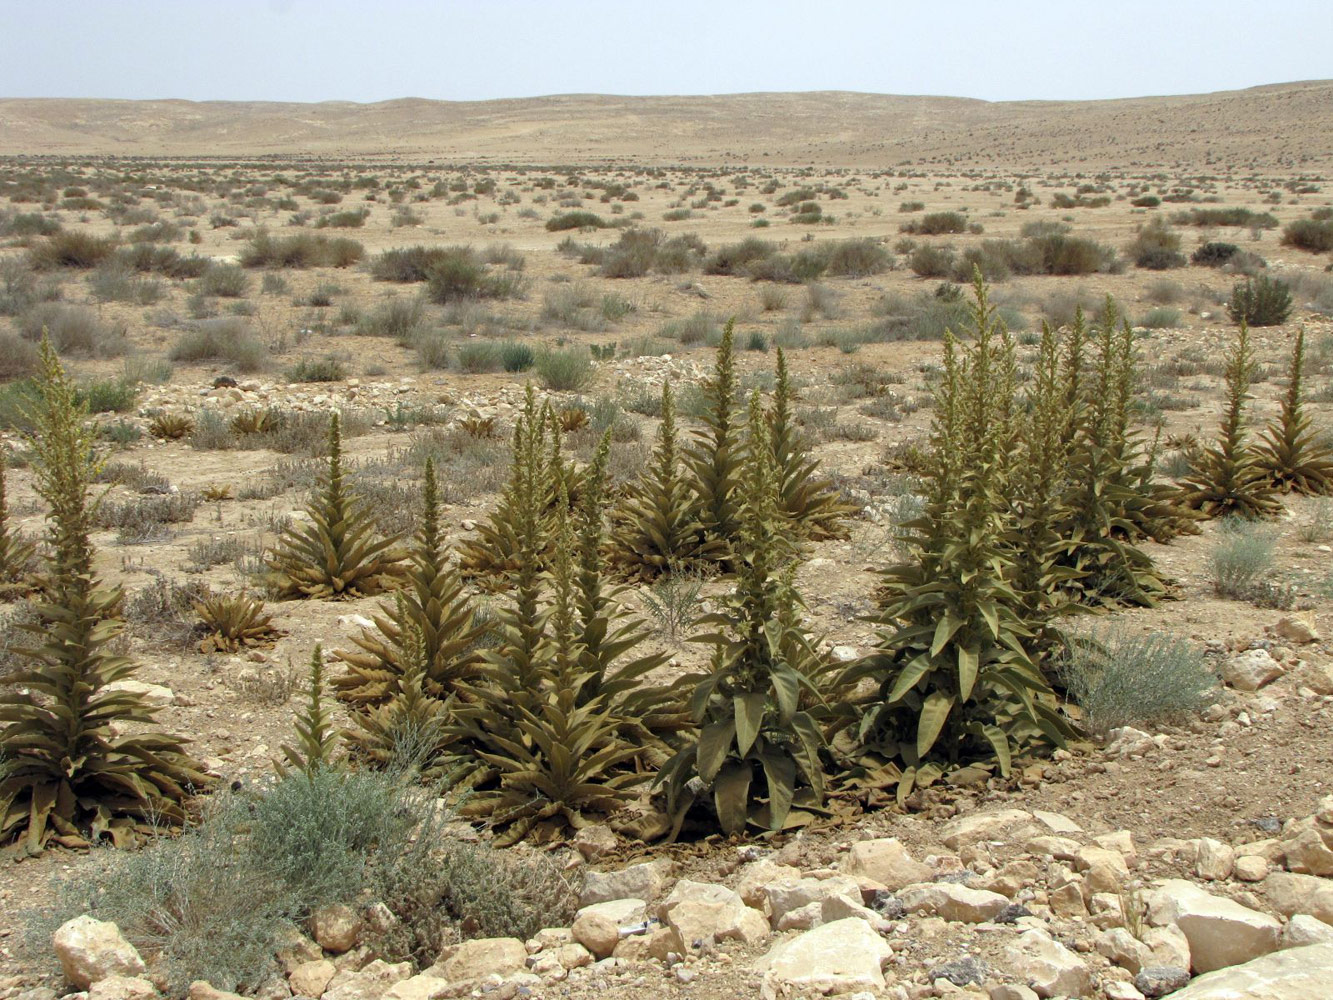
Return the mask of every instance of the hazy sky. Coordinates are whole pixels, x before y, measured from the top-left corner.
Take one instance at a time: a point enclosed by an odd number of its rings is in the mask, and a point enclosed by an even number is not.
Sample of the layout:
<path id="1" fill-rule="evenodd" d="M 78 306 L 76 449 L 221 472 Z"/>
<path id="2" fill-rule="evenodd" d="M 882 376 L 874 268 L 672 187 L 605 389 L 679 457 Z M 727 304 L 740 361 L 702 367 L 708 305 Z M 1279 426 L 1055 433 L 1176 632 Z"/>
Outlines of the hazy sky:
<path id="1" fill-rule="evenodd" d="M 375 101 L 408 96 L 461 100 L 568 93 L 693 94 L 769 91 L 839 90 L 1010 99 L 1083 99 L 1202 92 L 1333 76 L 1333 0 L 1026 0 L 830 0 L 746 2 L 682 0 L 437 0 L 0 0 L 0 97 L 182 98 L 196 100 Z"/>

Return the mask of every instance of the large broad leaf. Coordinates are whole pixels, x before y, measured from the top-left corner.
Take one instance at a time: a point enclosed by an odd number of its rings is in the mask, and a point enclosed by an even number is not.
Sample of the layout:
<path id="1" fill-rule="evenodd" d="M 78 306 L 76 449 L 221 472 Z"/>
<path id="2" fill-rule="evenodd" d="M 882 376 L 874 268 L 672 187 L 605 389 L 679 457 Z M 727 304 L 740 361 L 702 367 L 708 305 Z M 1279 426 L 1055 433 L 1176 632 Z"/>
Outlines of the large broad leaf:
<path id="1" fill-rule="evenodd" d="M 735 730 L 738 755 L 742 757 L 749 753 L 760 730 L 767 701 L 766 692 L 746 692 L 735 695 L 733 701 L 735 716 Z"/>
<path id="2" fill-rule="evenodd" d="M 715 803 L 721 827 L 727 835 L 743 833 L 748 817 L 749 791 L 752 778 L 752 770 L 749 762 L 730 761 L 719 772 L 713 786 Z"/>
<path id="3" fill-rule="evenodd" d="M 1006 778 L 1010 775 L 1011 763 L 1011 754 L 1008 736 L 996 725 L 982 725 L 982 732 L 994 750 L 1000 766 L 1001 774 Z"/>
<path id="4" fill-rule="evenodd" d="M 761 759 L 768 788 L 769 804 L 769 829 L 779 830 L 783 828 L 790 810 L 795 791 L 796 765 L 790 756 L 774 748 L 762 752 Z"/>
<path id="5" fill-rule="evenodd" d="M 979 652 L 978 643 L 957 646 L 959 700 L 966 701 L 970 696 L 977 677 L 979 665 Z"/>
<path id="6" fill-rule="evenodd" d="M 928 695 L 923 704 L 920 713 L 917 737 L 917 753 L 919 757 L 925 757 L 935 743 L 954 705 L 954 698 L 940 691 L 935 691 Z"/>
<path id="7" fill-rule="evenodd" d="M 731 747 L 735 729 L 732 720 L 724 720 L 704 726 L 700 733 L 697 754 L 697 767 L 700 778 L 707 783 L 711 783 L 721 767 Z"/>
<path id="8" fill-rule="evenodd" d="M 951 612 L 946 612 L 939 620 L 936 627 L 930 649 L 930 656 L 935 658 L 953 636 L 963 626 L 963 621 L 954 616 Z"/>

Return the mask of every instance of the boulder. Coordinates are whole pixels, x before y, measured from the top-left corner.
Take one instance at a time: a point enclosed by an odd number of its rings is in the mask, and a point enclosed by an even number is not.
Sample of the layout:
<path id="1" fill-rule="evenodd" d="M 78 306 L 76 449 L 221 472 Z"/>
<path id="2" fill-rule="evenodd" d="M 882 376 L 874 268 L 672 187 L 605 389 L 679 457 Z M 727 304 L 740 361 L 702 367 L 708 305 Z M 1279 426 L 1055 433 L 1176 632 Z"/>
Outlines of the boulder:
<path id="1" fill-rule="evenodd" d="M 176 700 L 173 692 L 169 687 L 140 681 L 127 679 L 112 682 L 105 685 L 104 690 L 108 692 L 129 694 L 138 698 L 144 704 L 151 708 L 162 708 L 173 704 Z"/>
<path id="2" fill-rule="evenodd" d="M 1275 910 L 1288 918 L 1299 913 L 1307 914 L 1333 926 L 1333 881 L 1307 875 L 1274 871 L 1261 885 Z"/>
<path id="3" fill-rule="evenodd" d="M 411 962 L 389 963 L 376 959 L 355 971 L 348 969 L 337 972 L 323 994 L 324 1000 L 380 1000 L 391 987 L 411 977 L 413 973 Z"/>
<path id="4" fill-rule="evenodd" d="M 1257 855 L 1244 855 L 1236 858 L 1233 867 L 1233 874 L 1239 880 L 1249 882 L 1261 882 L 1267 877 L 1269 870 L 1269 863 L 1265 858 Z"/>
<path id="5" fill-rule="evenodd" d="M 1189 943 L 1193 971 L 1204 973 L 1246 962 L 1277 949 L 1282 925 L 1274 918 L 1243 906 L 1227 898 L 1211 894 L 1184 880 L 1168 880 L 1149 897 L 1148 920 L 1156 926 L 1175 925 L 1183 932 Z"/>
<path id="6" fill-rule="evenodd" d="M 1166 965 L 1148 967 L 1135 976 L 1134 985 L 1145 997 L 1154 998 L 1166 996 L 1174 993 L 1189 983 L 1191 976 L 1188 968 L 1182 966 Z"/>
<path id="7" fill-rule="evenodd" d="M 697 947 L 705 947 L 714 942 L 739 940 L 750 945 L 765 940 L 770 934 L 769 921 L 758 911 L 746 906 L 738 894 L 724 886 L 681 879 L 658 910 L 661 921 L 676 934 L 678 947 L 673 950 L 685 954 Z"/>
<path id="8" fill-rule="evenodd" d="M 1297 645 L 1304 645 L 1317 641 L 1320 637 L 1311 619 L 1305 615 L 1289 615 L 1280 618 L 1273 628 L 1274 635 Z"/>
<path id="9" fill-rule="evenodd" d="M 859 884 L 856 879 L 846 876 L 826 879 L 804 878 L 793 880 L 785 879 L 772 883 L 765 888 L 765 903 L 774 929 L 783 930 L 802 925 L 787 922 L 787 917 L 795 911 L 811 906 L 817 915 L 824 900 L 839 896 L 859 905 L 862 900 Z M 812 924 L 806 923 L 807 928 Z"/>
<path id="10" fill-rule="evenodd" d="M 1230 878 L 1233 873 L 1235 864 L 1235 852 L 1230 846 L 1212 838 L 1200 838 L 1195 867 L 1196 873 L 1200 878 L 1211 881 L 1224 881 Z"/>
<path id="11" fill-rule="evenodd" d="M 926 885 L 909 886 L 899 894 L 899 898 L 907 912 L 935 915 L 947 920 L 970 923 L 980 923 L 994 919 L 1010 902 L 1005 896 L 994 892 L 972 889 L 957 883 L 933 883 Z"/>
<path id="12" fill-rule="evenodd" d="M 599 959 L 609 957 L 615 950 L 620 938 L 620 927 L 644 921 L 646 904 L 641 899 L 624 899 L 604 902 L 585 907 L 578 911 L 572 925 L 573 939 Z"/>
<path id="13" fill-rule="evenodd" d="M 1117 851 L 1099 847 L 1083 847 L 1075 854 L 1075 863 L 1084 876 L 1091 892 L 1107 892 L 1116 893 L 1129 876 L 1129 870 L 1122 855 Z"/>
<path id="14" fill-rule="evenodd" d="M 792 866 L 779 864 L 766 858 L 744 865 L 734 889 L 747 905 L 762 910 L 768 905 L 767 888 L 770 884 L 784 880 L 796 880 L 801 878 L 800 870 Z"/>
<path id="15" fill-rule="evenodd" d="M 606 824 L 593 824 L 579 830 L 574 837 L 573 846 L 586 861 L 593 861 L 615 850 L 620 842 L 618 837 Z"/>
<path id="16" fill-rule="evenodd" d="M 1151 949 L 1143 942 L 1136 938 L 1125 929 L 1117 927 L 1104 931 L 1097 935 L 1094 942 L 1095 949 L 1114 964 L 1126 970 L 1132 974 L 1136 974 L 1144 968 L 1154 964 Z"/>
<path id="17" fill-rule="evenodd" d="M 494 975 L 501 977 L 524 970 L 528 953 L 522 942 L 515 938 L 486 938 L 467 941 L 444 948 L 435 964 L 425 971 L 429 974 L 442 977 L 452 983 L 479 980 Z"/>
<path id="18" fill-rule="evenodd" d="M 382 1000 L 437 1000 L 453 993 L 450 983 L 444 979 L 423 973 L 397 983 L 389 988 L 382 996 Z"/>
<path id="19" fill-rule="evenodd" d="M 1283 932 L 1281 947 L 1287 949 L 1317 944 L 1333 944 L 1333 927 L 1315 918 L 1305 914 L 1297 914 L 1290 919 Z"/>
<path id="20" fill-rule="evenodd" d="M 88 1000 L 154 1000 L 159 994 L 154 984 L 145 978 L 114 975 L 100 979 L 89 987 L 87 993 Z"/>
<path id="21" fill-rule="evenodd" d="M 1006 949 L 1006 959 L 1012 973 L 1027 982 L 1039 997 L 1081 997 L 1090 992 L 1093 985 L 1093 976 L 1085 963 L 1073 952 L 1055 940 L 1044 931 L 1034 929 L 1023 932 L 1017 940 Z"/>
<path id="22" fill-rule="evenodd" d="M 68 921 L 55 931 L 52 941 L 54 950 L 68 982 L 80 990 L 86 990 L 94 983 L 111 976 L 136 977 L 146 972 L 146 965 L 136 949 L 123 936 L 115 923 L 102 921 L 85 914 Z"/>
<path id="23" fill-rule="evenodd" d="M 1316 815 L 1288 824 L 1284 830 L 1280 843 L 1286 858 L 1286 867 L 1292 872 L 1326 877 L 1333 876 L 1333 825 L 1322 823 Z"/>
<path id="24" fill-rule="evenodd" d="M 659 862 L 637 864 L 615 872 L 586 872 L 580 898 L 580 906 L 586 906 L 613 900 L 631 898 L 651 901 L 659 895 L 664 887 L 666 863 Z"/>
<path id="25" fill-rule="evenodd" d="M 191 983 L 187 990 L 187 1000 L 244 1000 L 237 994 L 220 990 L 214 987 L 206 981 L 198 980 Z"/>
<path id="26" fill-rule="evenodd" d="M 929 881 L 933 876 L 933 870 L 927 865 L 913 859 L 905 847 L 894 837 L 857 842 L 842 860 L 840 868 L 849 875 L 868 878 L 895 892 L 907 885 Z"/>
<path id="27" fill-rule="evenodd" d="M 963 847 L 983 842 L 997 841 L 1010 843 L 1021 842 L 1038 833 L 1040 828 L 1031 813 L 1023 810 L 1009 809 L 968 815 L 951 820 L 940 830 L 943 843 L 951 850 L 957 851 Z"/>
<path id="28" fill-rule="evenodd" d="M 838 994 L 861 990 L 879 990 L 886 985 L 881 966 L 893 955 L 890 946 L 862 920 L 853 918 L 831 922 L 778 945 L 756 963 L 756 969 L 764 974 L 765 994 L 772 995 L 776 985 L 788 985 L 830 994 Z"/>
<path id="29" fill-rule="evenodd" d="M 289 983 L 294 994 L 313 998 L 320 998 L 337 971 L 333 963 L 324 958 L 316 961 L 305 962 L 291 970 L 288 977 Z"/>
<path id="30" fill-rule="evenodd" d="M 1333 944 L 1321 944 L 1281 951 L 1260 957 L 1249 962 L 1201 976 L 1180 991 L 1171 994 L 1171 1000 L 1315 1000 L 1329 995 L 1329 985 L 1333 978 Z"/>
<path id="31" fill-rule="evenodd" d="M 363 921 L 359 913 L 351 907 L 343 904 L 336 904 L 317 908 L 310 916 L 309 927 L 313 940 L 323 949 L 334 954 L 341 954 L 351 950 L 359 943 L 363 927 Z"/>
<path id="32" fill-rule="evenodd" d="M 1285 669 L 1264 649 L 1251 649 L 1223 661 L 1221 672 L 1223 680 L 1233 688 L 1243 691 L 1255 691 L 1283 675 Z"/>

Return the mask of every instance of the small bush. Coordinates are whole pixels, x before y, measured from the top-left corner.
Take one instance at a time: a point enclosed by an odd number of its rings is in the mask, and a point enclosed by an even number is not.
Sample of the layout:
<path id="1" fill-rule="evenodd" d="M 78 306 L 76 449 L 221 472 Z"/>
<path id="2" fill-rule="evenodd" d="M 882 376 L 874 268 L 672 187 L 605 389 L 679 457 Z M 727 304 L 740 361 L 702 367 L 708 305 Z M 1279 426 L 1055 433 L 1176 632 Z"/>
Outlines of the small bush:
<path id="1" fill-rule="evenodd" d="M 229 317 L 201 321 L 172 347 L 169 353 L 170 360 L 190 363 L 207 362 L 224 362 L 232 364 L 239 372 L 248 373 L 260 371 L 266 366 L 269 354 L 267 347 L 251 331 L 241 318 Z"/>
<path id="2" fill-rule="evenodd" d="M 1333 220 L 1304 219 L 1295 221 L 1285 227 L 1281 240 L 1282 244 L 1317 253 L 1333 250 Z"/>
<path id="3" fill-rule="evenodd" d="M 952 247 L 923 244 L 916 247 L 908 256 L 907 265 L 916 275 L 926 278 L 944 278 L 951 277 L 955 269 L 956 261 L 956 253 Z"/>
<path id="4" fill-rule="evenodd" d="M 19 318 L 17 325 L 20 334 L 29 341 L 38 342 L 45 330 L 56 350 L 62 355 L 73 354 L 102 358 L 123 356 L 130 349 L 124 326 L 106 325 L 92 310 L 79 306 L 71 306 L 54 303 L 44 303 L 35 306 Z"/>
<path id="5" fill-rule="evenodd" d="M 1163 270 L 1185 266 L 1185 257 L 1180 252 L 1181 237 L 1170 229 L 1160 218 L 1156 218 L 1148 225 L 1141 227 L 1135 238 L 1126 249 L 1130 257 L 1138 267 L 1151 270 Z"/>
<path id="6" fill-rule="evenodd" d="M 1152 195 L 1143 195 L 1132 199 L 1131 206 L 1142 208 L 1158 208 L 1161 204 L 1161 200 L 1158 196 Z"/>
<path id="7" fill-rule="evenodd" d="M 241 298 L 248 294 L 250 286 L 250 278 L 240 266 L 234 264 L 211 263 L 199 278 L 198 289 L 202 294 L 224 298 Z"/>
<path id="8" fill-rule="evenodd" d="M 359 336 L 390 337 L 405 347 L 414 344 L 421 332 L 425 321 L 425 311 L 419 299 L 389 298 L 358 319 L 355 331 Z"/>
<path id="9" fill-rule="evenodd" d="M 579 229 L 598 229 L 607 228 L 609 224 L 594 213 L 586 211 L 573 211 L 555 215 L 545 223 L 546 231 L 554 232 Z"/>
<path id="10" fill-rule="evenodd" d="M 1175 225 L 1184 225 L 1209 228 L 1225 226 L 1269 229 L 1278 227 L 1278 220 L 1270 213 L 1257 213 L 1245 208 L 1236 207 L 1206 208 L 1197 207 L 1171 215 L 1170 222 Z"/>
<path id="11" fill-rule="evenodd" d="M 1191 256 L 1191 262 L 1196 265 L 1216 268 L 1226 264 L 1241 250 L 1236 244 L 1217 241 L 1211 241 L 1203 244 L 1196 249 Z"/>
<path id="12" fill-rule="evenodd" d="M 967 219 L 962 213 L 950 211 L 928 213 L 917 220 L 902 224 L 900 232 L 923 235 L 960 234 L 968 231 Z"/>
<path id="13" fill-rule="evenodd" d="M 0 331 L 0 382 L 24 377 L 35 373 L 38 357 L 38 350 L 35 344 L 10 331 Z"/>
<path id="14" fill-rule="evenodd" d="M 1210 578 L 1214 591 L 1218 596 L 1236 600 L 1249 600 L 1255 590 L 1271 573 L 1273 565 L 1276 537 L 1270 527 L 1232 517 L 1224 523 L 1218 539 L 1209 555 L 1208 561 Z"/>
<path id="15" fill-rule="evenodd" d="M 502 369 L 503 363 L 500 344 L 494 341 L 468 340 L 459 345 L 454 363 L 458 370 L 465 373 L 476 374 L 496 372 Z"/>
<path id="16" fill-rule="evenodd" d="M 1143 726 L 1184 713 L 1197 712 L 1209 703 L 1218 683 L 1201 650 L 1186 640 L 1161 633 L 1135 635 L 1120 627 L 1110 627 L 1071 637 L 1070 647 L 1059 669 L 1071 695 L 1082 708 L 1088 728 L 1099 735 L 1125 725 Z"/>
<path id="17" fill-rule="evenodd" d="M 114 240 L 94 236 L 82 230 L 59 231 L 30 248 L 28 258 L 32 267 L 39 270 L 59 268 L 91 269 L 109 257 L 115 248 Z"/>
<path id="18" fill-rule="evenodd" d="M 502 368 L 507 372 L 515 373 L 525 371 L 533 367 L 536 359 L 536 355 L 530 346 L 516 341 L 505 341 L 500 346 L 500 360 Z"/>
<path id="19" fill-rule="evenodd" d="M 136 386 L 122 380 L 101 379 L 81 384 L 76 391 L 76 397 L 89 413 L 124 413 L 133 409 L 138 397 L 138 390 Z"/>
<path id="20" fill-rule="evenodd" d="M 535 367 L 544 387 L 550 390 L 570 392 L 584 390 L 590 383 L 593 376 L 593 367 L 590 353 L 584 348 L 567 348 L 563 349 L 547 349 L 537 355 Z"/>
<path id="21" fill-rule="evenodd" d="M 285 372 L 284 376 L 289 383 L 325 383 L 341 381 L 347 377 L 346 369 L 343 363 L 334 357 L 327 356 L 319 359 L 303 358 Z"/>
<path id="22" fill-rule="evenodd" d="M 1140 320 L 1138 325 L 1149 329 L 1173 329 L 1179 327 L 1181 318 L 1180 310 L 1168 307 L 1155 307 L 1147 312 Z"/>
<path id="23" fill-rule="evenodd" d="M 1254 327 L 1279 325 L 1286 321 L 1292 309 L 1292 300 L 1289 286 L 1283 281 L 1261 275 L 1233 287 L 1231 298 L 1228 304 L 1228 311 L 1233 322 L 1239 323 L 1243 321 Z"/>
<path id="24" fill-rule="evenodd" d="M 364 247 L 358 242 L 345 237 L 331 238 L 319 234 L 301 233 L 285 237 L 273 237 L 263 231 L 252 237 L 240 254 L 240 263 L 246 267 L 284 268 L 303 269 L 314 267 L 348 267 L 364 258 Z"/>

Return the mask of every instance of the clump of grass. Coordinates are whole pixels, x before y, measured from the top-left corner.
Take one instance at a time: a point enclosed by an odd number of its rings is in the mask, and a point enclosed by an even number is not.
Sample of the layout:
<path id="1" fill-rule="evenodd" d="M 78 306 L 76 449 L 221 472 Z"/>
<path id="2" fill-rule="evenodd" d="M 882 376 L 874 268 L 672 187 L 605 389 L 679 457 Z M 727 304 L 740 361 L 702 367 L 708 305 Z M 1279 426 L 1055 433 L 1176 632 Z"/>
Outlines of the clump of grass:
<path id="1" fill-rule="evenodd" d="M 274 237 L 263 231 L 253 236 L 239 256 L 241 264 L 246 267 L 285 268 L 304 269 L 314 267 L 347 267 L 360 261 L 364 256 L 364 248 L 361 243 L 346 237 L 329 238 L 321 234 L 300 233 L 285 237 Z"/>
<path id="2" fill-rule="evenodd" d="M 211 263 L 199 278 L 197 290 L 205 295 L 227 298 L 241 298 L 248 294 L 250 286 L 250 278 L 240 266 L 234 264 L 218 263 Z"/>
<path id="3" fill-rule="evenodd" d="M 1256 590 L 1270 575 L 1273 567 L 1276 536 L 1271 528 L 1256 522 L 1235 517 L 1224 520 L 1218 539 L 1209 555 L 1209 576 L 1215 595 L 1236 600 L 1250 600 Z"/>
<path id="4" fill-rule="evenodd" d="M 269 350 L 253 333 L 245 322 L 239 316 L 200 321 L 182 336 L 169 352 L 170 360 L 190 363 L 209 362 L 222 362 L 230 364 L 241 373 L 250 373 L 262 370 L 268 364 Z"/>
<path id="5" fill-rule="evenodd" d="M 33 269 L 48 270 L 57 268 L 88 269 L 95 267 L 112 254 L 116 246 L 113 240 L 95 236 L 83 230 L 65 230 L 54 233 L 49 237 L 34 244 L 29 251 L 28 259 Z"/>
<path id="6" fill-rule="evenodd" d="M 101 358 L 124 356 L 129 351 L 129 344 L 125 327 L 104 322 L 91 310 L 84 307 L 54 303 L 39 303 L 18 319 L 17 325 L 20 335 L 32 342 L 40 341 L 44 331 L 57 351 L 62 355 L 78 355 Z"/>
<path id="7" fill-rule="evenodd" d="M 324 383 L 341 381 L 347 377 L 346 368 L 342 361 L 331 356 L 320 358 L 302 358 L 286 370 L 284 376 L 289 383 Z"/>
<path id="8" fill-rule="evenodd" d="M 1208 704 L 1218 682 L 1201 649 L 1186 640 L 1162 633 L 1137 634 L 1113 625 L 1072 637 L 1060 670 L 1068 690 L 1083 711 L 1087 728 L 1099 735 L 1124 725 L 1142 726 L 1185 713 L 1196 712 Z"/>
<path id="9" fill-rule="evenodd" d="M 585 390 L 592 380 L 593 368 L 591 354 L 585 349 L 579 348 L 545 349 L 537 355 L 535 367 L 544 387 L 550 390 L 571 392 Z"/>
<path id="10" fill-rule="evenodd" d="M 607 228 L 609 224 L 596 214 L 588 211 L 579 210 L 557 214 L 546 222 L 545 227 L 548 231 L 554 232 L 578 229 L 598 229 Z"/>
<path id="11" fill-rule="evenodd" d="M 1168 307 L 1160 306 L 1148 310 L 1139 321 L 1138 325 L 1150 329 L 1173 329 L 1179 327 L 1182 314 L 1180 310 Z"/>

